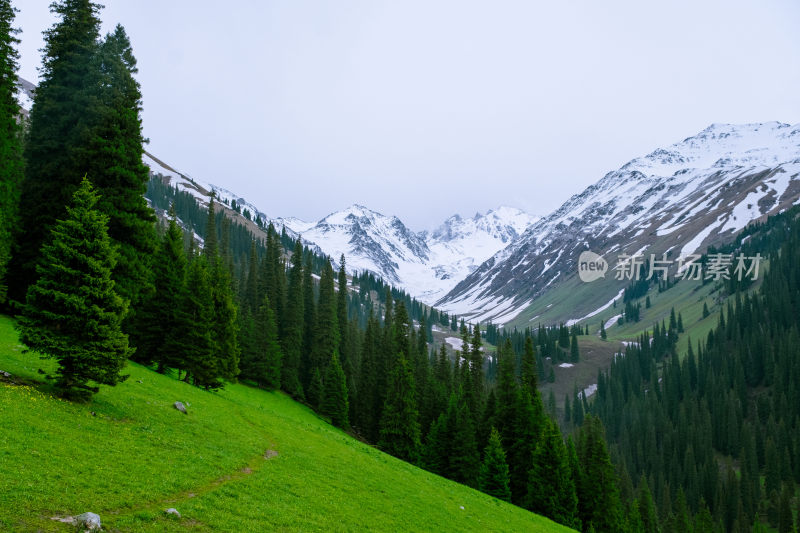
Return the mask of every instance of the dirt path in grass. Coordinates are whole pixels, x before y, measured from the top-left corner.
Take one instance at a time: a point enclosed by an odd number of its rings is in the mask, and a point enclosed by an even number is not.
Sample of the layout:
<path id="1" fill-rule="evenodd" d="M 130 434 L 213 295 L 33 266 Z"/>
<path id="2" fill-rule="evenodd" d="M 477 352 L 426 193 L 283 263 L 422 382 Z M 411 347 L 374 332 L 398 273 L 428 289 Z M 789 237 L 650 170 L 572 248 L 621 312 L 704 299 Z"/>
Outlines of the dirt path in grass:
<path id="1" fill-rule="evenodd" d="M 271 460 L 279 456 L 275 442 L 265 436 L 264 441 L 268 443 L 268 447 L 261 453 L 251 458 L 244 466 L 233 472 L 221 476 L 211 481 L 184 491 L 161 498 L 124 508 L 102 509 L 97 512 L 102 517 L 106 516 L 116 518 L 128 516 L 145 511 L 161 513 L 167 509 L 173 507 L 180 511 L 179 504 L 188 500 L 205 495 L 229 484 L 238 482 L 259 471 Z M 195 519 L 183 519 L 182 524 L 194 529 L 204 529 L 206 525 Z M 257 429 L 256 425 L 239 411 L 239 415 L 244 422 L 252 427 Z M 53 517 L 54 520 L 62 517 Z"/>

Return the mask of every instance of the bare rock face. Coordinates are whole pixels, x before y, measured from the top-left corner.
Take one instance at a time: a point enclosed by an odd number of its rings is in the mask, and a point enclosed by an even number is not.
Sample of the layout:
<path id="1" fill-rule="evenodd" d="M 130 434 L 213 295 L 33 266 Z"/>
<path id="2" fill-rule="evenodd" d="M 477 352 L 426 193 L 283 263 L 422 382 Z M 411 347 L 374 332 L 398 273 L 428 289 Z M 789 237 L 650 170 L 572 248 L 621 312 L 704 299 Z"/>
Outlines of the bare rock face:
<path id="1" fill-rule="evenodd" d="M 178 401 L 176 401 L 173 405 L 174 408 L 181 412 L 185 414 L 189 414 L 188 413 L 185 406 L 182 402 Z"/>

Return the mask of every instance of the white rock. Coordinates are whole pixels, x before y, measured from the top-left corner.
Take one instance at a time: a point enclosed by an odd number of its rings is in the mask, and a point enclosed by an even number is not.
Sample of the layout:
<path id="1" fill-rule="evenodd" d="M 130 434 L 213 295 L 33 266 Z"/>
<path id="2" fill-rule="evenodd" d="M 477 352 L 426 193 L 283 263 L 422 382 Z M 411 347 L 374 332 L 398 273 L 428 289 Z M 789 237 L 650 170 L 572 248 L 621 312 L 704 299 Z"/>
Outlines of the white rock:
<path id="1" fill-rule="evenodd" d="M 102 529 L 101 521 L 100 516 L 96 514 L 91 512 L 86 512 L 75 517 L 77 525 L 85 528 L 89 531 L 98 531 Z"/>
<path id="2" fill-rule="evenodd" d="M 174 408 L 185 414 L 188 414 L 186 408 L 182 402 L 178 401 L 176 401 L 173 405 Z"/>
<path id="3" fill-rule="evenodd" d="M 174 515 L 179 518 L 181 517 L 181 514 L 174 508 L 169 508 L 164 511 L 164 513 L 170 515 Z"/>

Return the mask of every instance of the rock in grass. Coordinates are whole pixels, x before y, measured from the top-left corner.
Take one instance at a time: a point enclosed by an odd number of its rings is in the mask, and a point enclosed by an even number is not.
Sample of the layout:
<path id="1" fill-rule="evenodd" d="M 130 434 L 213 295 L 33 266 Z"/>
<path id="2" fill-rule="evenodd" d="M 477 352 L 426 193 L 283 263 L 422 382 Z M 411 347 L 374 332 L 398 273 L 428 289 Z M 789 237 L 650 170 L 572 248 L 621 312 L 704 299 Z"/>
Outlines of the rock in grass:
<path id="1" fill-rule="evenodd" d="M 181 518 L 181 514 L 174 508 L 169 508 L 164 511 L 166 515 L 173 515 L 177 517 L 177 518 Z"/>
<path id="2" fill-rule="evenodd" d="M 100 531 L 102 526 L 100 517 L 96 514 L 91 512 L 86 512 L 75 517 L 76 524 L 81 527 L 89 531 Z"/>
<path id="3" fill-rule="evenodd" d="M 174 408 L 181 412 L 185 414 L 188 414 L 186 408 L 182 402 L 178 401 L 176 401 L 173 405 Z"/>

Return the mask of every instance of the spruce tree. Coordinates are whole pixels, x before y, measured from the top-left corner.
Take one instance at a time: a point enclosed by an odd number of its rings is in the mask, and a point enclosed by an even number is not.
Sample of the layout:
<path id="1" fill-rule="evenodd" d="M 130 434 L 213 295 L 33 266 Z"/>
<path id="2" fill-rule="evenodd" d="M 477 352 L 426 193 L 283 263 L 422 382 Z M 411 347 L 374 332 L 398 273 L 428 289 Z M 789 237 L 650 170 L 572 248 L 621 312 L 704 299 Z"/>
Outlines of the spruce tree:
<path id="1" fill-rule="evenodd" d="M 239 362 L 240 350 L 238 344 L 238 322 L 237 318 L 238 310 L 233 298 L 230 275 L 227 269 L 219 259 L 211 263 L 209 271 L 213 306 L 212 311 L 212 326 L 215 348 L 214 356 L 217 360 L 217 365 L 219 376 L 231 381 L 236 379 L 239 373 Z"/>
<path id="2" fill-rule="evenodd" d="M 342 253 L 340 260 L 337 283 L 338 291 L 336 297 L 336 306 L 337 322 L 339 329 L 339 344 L 338 349 L 340 356 L 343 369 L 347 370 L 346 375 L 350 377 L 352 370 L 351 354 L 349 352 L 348 325 L 348 314 L 347 305 L 348 297 L 347 280 L 345 266 L 345 257 Z"/>
<path id="3" fill-rule="evenodd" d="M 529 390 L 521 387 L 516 394 L 514 409 L 514 423 L 513 441 L 507 450 L 510 469 L 512 495 L 516 502 L 521 503 L 524 499 L 528 482 L 528 474 L 533 466 L 533 459 L 536 446 L 541 437 L 543 423 L 541 402 L 539 397 L 531 398 Z"/>
<path id="4" fill-rule="evenodd" d="M 183 334 L 184 344 L 183 358 L 186 372 L 184 380 L 207 390 L 215 390 L 223 387 L 224 383 L 220 378 L 221 372 L 216 354 L 217 346 L 212 333 L 214 322 L 214 305 L 208 264 L 204 256 L 195 256 L 191 258 L 186 277 L 186 288 L 181 306 L 181 311 L 191 325 Z"/>
<path id="5" fill-rule="evenodd" d="M 186 271 L 186 259 L 183 247 L 183 233 L 176 223 L 174 210 L 170 210 L 169 226 L 157 249 L 153 259 L 152 270 L 153 290 L 149 291 L 137 314 L 134 339 L 137 347 L 134 359 L 143 364 L 157 363 L 159 372 L 163 372 L 170 368 L 183 368 L 182 360 L 183 342 L 181 337 L 185 326 L 177 302 L 182 301 Z"/>
<path id="6" fill-rule="evenodd" d="M 312 370 L 310 379 L 306 395 L 305 395 L 308 402 L 315 410 L 319 410 L 322 402 L 324 391 L 322 378 L 318 367 L 315 366 Z"/>
<path id="7" fill-rule="evenodd" d="M 445 412 L 442 412 L 436 420 L 432 423 L 427 435 L 425 444 L 422 449 L 421 456 L 421 464 L 425 469 L 442 476 L 446 476 L 449 465 L 449 447 L 451 443 L 449 439 L 446 416 Z"/>
<path id="8" fill-rule="evenodd" d="M 536 362 L 536 355 L 533 340 L 530 336 L 526 336 L 524 350 L 521 365 L 521 375 L 523 386 L 528 388 L 532 397 L 535 397 L 538 393 L 538 374 Z"/>
<path id="9" fill-rule="evenodd" d="M 511 493 L 509 485 L 509 471 L 499 434 L 496 429 L 492 428 L 488 444 L 484 452 L 484 457 L 479 474 L 479 489 L 484 492 L 504 501 L 511 502 Z"/>
<path id="10" fill-rule="evenodd" d="M 300 371 L 302 354 L 304 322 L 303 251 L 301 241 L 297 239 L 291 259 L 291 267 L 289 271 L 288 290 L 284 334 L 282 339 L 284 356 L 282 374 L 282 381 L 283 389 L 294 396 L 302 397 L 302 386 L 300 380 Z"/>
<path id="11" fill-rule="evenodd" d="M 477 487 L 477 479 L 479 471 L 480 457 L 475 436 L 475 428 L 469 407 L 464 394 L 453 394 L 448 409 L 446 420 L 450 443 L 450 449 L 448 455 L 448 462 L 447 477 L 460 483 L 473 487 Z"/>
<path id="12" fill-rule="evenodd" d="M 356 417 L 354 423 L 365 437 L 372 442 L 376 441 L 378 436 L 378 424 L 381 406 L 378 400 L 379 396 L 377 390 L 377 362 L 380 332 L 377 320 L 371 310 L 370 311 L 361 346 L 361 350 L 357 397 L 355 404 Z"/>
<path id="13" fill-rule="evenodd" d="M 335 350 L 327 367 L 324 383 L 323 396 L 321 404 L 321 413 L 331 418 L 331 423 L 336 426 L 345 429 L 349 427 L 349 412 L 348 393 L 345 376 L 339 360 L 338 354 Z"/>
<path id="14" fill-rule="evenodd" d="M 543 515 L 557 522 L 572 528 L 579 527 L 576 492 L 571 475 L 564 443 L 556 425 L 552 420 L 548 420 L 545 424 L 541 440 L 539 441 L 533 456 L 533 465 L 529 475 L 527 500 L 525 507 L 530 510 Z"/>
<path id="15" fill-rule="evenodd" d="M 316 324 L 316 309 L 313 278 L 312 277 L 312 271 L 313 267 L 311 253 L 306 253 L 303 271 L 302 291 L 303 293 L 303 335 L 300 366 L 299 372 L 301 382 L 304 386 L 308 385 L 312 366 L 311 359 L 311 355 L 313 347 L 314 331 Z"/>
<path id="16" fill-rule="evenodd" d="M 244 306 L 252 312 L 256 311 L 260 305 L 259 298 L 259 277 L 258 258 L 256 245 L 256 241 L 252 239 L 248 259 L 248 265 L 246 282 L 243 296 Z"/>
<path id="17" fill-rule="evenodd" d="M 334 351 L 338 349 L 339 343 L 339 333 L 334 286 L 334 277 L 332 267 L 329 261 L 325 261 L 320 278 L 319 295 L 316 313 L 316 327 L 314 333 L 314 343 L 312 347 L 312 365 L 318 368 L 321 375 L 325 372 L 326 367 Z"/>
<path id="18" fill-rule="evenodd" d="M 148 168 L 142 163 L 143 147 L 142 125 L 140 116 L 142 101 L 140 86 L 133 76 L 138 72 L 129 39 L 123 27 L 118 24 L 113 32 L 108 34 L 95 54 L 93 75 L 100 78 L 91 90 L 91 104 L 89 110 L 93 124 L 89 134 L 89 139 L 79 152 L 85 159 L 85 169 L 100 194 L 99 209 L 109 216 L 109 235 L 119 248 L 119 259 L 114 275 L 120 294 L 135 306 L 143 289 L 149 282 L 149 261 L 156 247 L 155 216 L 144 197 L 149 177 Z"/>
<path id="19" fill-rule="evenodd" d="M 410 462 L 417 462 L 420 445 L 420 431 L 414 382 L 412 369 L 404 354 L 400 353 L 389 377 L 385 403 L 380 424 L 380 439 L 379 446 L 387 452 L 397 457 Z"/>
<path id="20" fill-rule="evenodd" d="M 278 340 L 277 324 L 268 297 L 265 295 L 254 319 L 253 337 L 253 353 L 246 359 L 242 357 L 242 374 L 254 380 L 260 385 L 273 390 L 281 387 L 281 362 L 283 355 Z"/>
<path id="21" fill-rule="evenodd" d="M 21 137 L 21 129 L 19 123 L 20 112 L 16 96 L 17 71 L 19 55 L 16 48 L 20 41 L 15 37 L 19 30 L 13 28 L 15 10 L 11 5 L 10 0 L 0 0 L 0 306 L 6 302 L 6 271 L 11 255 L 13 237 L 12 233 L 17 224 L 17 210 L 23 173 Z"/>
<path id="22" fill-rule="evenodd" d="M 642 474 L 639 484 L 639 493 L 636 502 L 637 509 L 642 526 L 643 533 L 659 533 L 658 517 L 654 502 L 644 474 Z"/>
<path id="23" fill-rule="evenodd" d="M 580 504 L 579 508 L 581 521 L 585 526 L 592 525 L 599 531 L 617 531 L 620 526 L 620 505 L 616 474 L 607 451 L 603 426 L 599 419 L 593 416 L 587 416 L 578 434 L 577 451 L 581 466 L 582 476 L 577 486 L 578 497 Z M 576 398 L 576 406 L 581 405 Z"/>
<path id="24" fill-rule="evenodd" d="M 65 209 L 86 172 L 93 154 L 84 149 L 94 123 L 90 108 L 93 100 L 90 92 L 96 79 L 94 57 L 97 51 L 100 22 L 97 15 L 100 6 L 88 0 L 61 0 L 51 4 L 51 10 L 60 20 L 44 33 L 43 65 L 30 116 L 30 124 L 24 151 L 25 173 L 20 192 L 18 236 L 8 275 L 9 298 L 23 302 L 27 288 L 35 281 L 37 273 L 35 266 L 39 258 L 39 252 L 56 220 L 64 218 Z"/>
<path id="25" fill-rule="evenodd" d="M 579 348 L 578 343 L 577 336 L 574 331 L 571 337 L 570 348 L 570 362 L 575 363 L 579 362 Z"/>
<path id="26" fill-rule="evenodd" d="M 471 392 L 470 397 L 471 402 L 469 406 L 474 420 L 477 422 L 483 409 L 484 395 L 484 382 L 482 342 L 480 326 L 477 322 L 473 328 L 473 334 L 469 354 L 469 371 Z"/>
<path id="27" fill-rule="evenodd" d="M 216 226 L 216 222 L 215 193 L 212 192 L 209 202 L 207 217 L 204 235 L 203 249 L 203 253 L 209 264 L 215 263 L 218 259 L 219 252 L 218 243 L 218 238 Z"/>
<path id="28" fill-rule="evenodd" d="M 120 326 L 127 309 L 127 303 L 116 293 L 112 273 L 116 259 L 116 253 L 107 232 L 107 217 L 96 209 L 98 198 L 89 181 L 84 178 L 67 209 L 67 219 L 57 221 L 51 232 L 51 238 L 41 249 L 41 261 L 37 267 L 38 279 L 29 289 L 19 325 L 21 342 L 43 356 L 56 359 L 59 365 L 56 386 L 62 395 L 69 398 L 85 398 L 99 389 L 90 382 L 113 386 L 126 378 L 120 372 L 132 350 L 128 345 L 127 336 L 121 332 Z"/>

